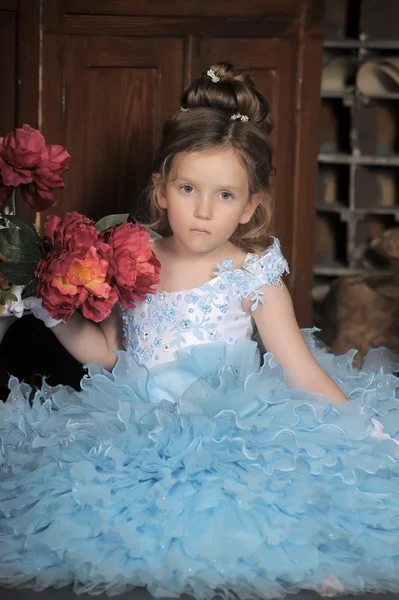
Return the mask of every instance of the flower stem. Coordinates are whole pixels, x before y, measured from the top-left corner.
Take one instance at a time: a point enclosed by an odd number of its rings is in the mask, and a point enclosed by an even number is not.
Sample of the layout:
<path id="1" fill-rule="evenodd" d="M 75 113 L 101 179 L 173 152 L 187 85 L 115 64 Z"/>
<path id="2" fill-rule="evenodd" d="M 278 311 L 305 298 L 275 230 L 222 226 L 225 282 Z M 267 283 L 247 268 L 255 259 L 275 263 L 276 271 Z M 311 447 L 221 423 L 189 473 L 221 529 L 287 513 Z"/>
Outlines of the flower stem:
<path id="1" fill-rule="evenodd" d="M 12 211 L 13 215 L 16 215 L 16 201 L 17 191 L 17 187 L 13 187 L 12 194 Z"/>

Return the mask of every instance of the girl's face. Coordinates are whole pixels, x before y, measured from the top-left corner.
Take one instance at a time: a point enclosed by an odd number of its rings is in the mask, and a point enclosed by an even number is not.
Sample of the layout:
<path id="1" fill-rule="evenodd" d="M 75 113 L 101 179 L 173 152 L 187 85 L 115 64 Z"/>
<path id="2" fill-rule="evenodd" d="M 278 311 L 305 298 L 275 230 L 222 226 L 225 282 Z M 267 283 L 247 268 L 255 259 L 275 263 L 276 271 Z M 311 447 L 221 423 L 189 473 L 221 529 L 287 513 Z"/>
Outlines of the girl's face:
<path id="1" fill-rule="evenodd" d="M 259 201 L 258 197 L 250 196 L 247 171 L 234 150 L 230 148 L 215 148 L 208 150 L 179 154 L 174 160 L 167 182 L 165 193 L 158 198 L 159 205 L 167 210 L 169 223 L 176 241 L 186 249 L 196 253 L 207 253 L 221 248 L 230 238 L 238 225 L 247 223 L 251 218 Z"/>

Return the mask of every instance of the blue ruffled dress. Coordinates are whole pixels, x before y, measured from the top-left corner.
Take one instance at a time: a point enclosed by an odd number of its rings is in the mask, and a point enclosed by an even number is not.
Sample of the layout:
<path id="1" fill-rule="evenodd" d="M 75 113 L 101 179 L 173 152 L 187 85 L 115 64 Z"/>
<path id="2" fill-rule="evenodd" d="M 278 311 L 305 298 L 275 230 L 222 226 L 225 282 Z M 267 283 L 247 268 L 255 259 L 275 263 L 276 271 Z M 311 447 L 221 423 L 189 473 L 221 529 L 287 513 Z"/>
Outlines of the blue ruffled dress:
<path id="1" fill-rule="evenodd" d="M 135 586 L 146 586 L 155 597 L 177 597 L 186 592 L 198 599 L 215 597 L 274 598 L 303 589 L 314 590 L 326 595 L 382 590 L 399 591 L 399 380 L 393 373 L 399 365 L 387 350 L 371 350 L 361 370 L 352 367 L 353 352 L 337 357 L 318 347 L 311 330 L 303 332 L 317 360 L 350 398 L 348 404 L 334 405 L 301 389 L 287 388 L 280 368 L 269 353 L 262 357 L 252 336 L 251 314 L 241 310 L 242 299 L 250 296 L 255 310 L 264 285 L 279 285 L 287 266 L 277 241 L 259 258 L 248 254 L 241 269 L 232 269 L 232 261 L 224 260 L 210 282 L 195 289 L 172 294 L 158 292 L 123 314 L 126 351 L 120 353 L 112 374 L 92 363 L 78 393 L 64 386 L 35 391 L 12 377 L 8 401 L 0 405 L 0 586 L 43 588 L 73 585 L 76 592 L 119 594 Z"/>

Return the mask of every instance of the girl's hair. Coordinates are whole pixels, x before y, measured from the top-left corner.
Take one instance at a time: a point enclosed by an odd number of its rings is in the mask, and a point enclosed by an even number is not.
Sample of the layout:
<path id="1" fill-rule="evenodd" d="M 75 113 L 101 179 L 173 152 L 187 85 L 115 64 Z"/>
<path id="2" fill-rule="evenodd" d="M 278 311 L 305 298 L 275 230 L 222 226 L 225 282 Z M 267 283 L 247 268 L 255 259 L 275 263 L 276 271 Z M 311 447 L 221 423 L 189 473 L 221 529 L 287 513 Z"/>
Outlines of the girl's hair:
<path id="1" fill-rule="evenodd" d="M 248 252 L 259 252 L 269 244 L 269 236 L 272 217 L 272 204 L 270 194 L 271 180 L 275 172 L 272 162 L 272 151 L 270 136 L 273 126 L 267 101 L 256 87 L 252 77 L 226 62 L 213 65 L 208 73 L 204 72 L 184 89 L 181 99 L 181 111 L 165 122 L 161 142 L 153 164 L 154 182 L 148 191 L 150 202 L 150 218 L 151 222 L 148 226 L 164 236 L 171 234 L 166 210 L 159 207 L 157 197 L 160 187 L 164 192 L 174 158 L 180 153 L 206 150 L 216 147 L 231 148 L 235 150 L 247 169 L 249 182 L 249 194 L 260 194 L 261 200 L 248 224 L 239 224 L 230 241 Z"/>

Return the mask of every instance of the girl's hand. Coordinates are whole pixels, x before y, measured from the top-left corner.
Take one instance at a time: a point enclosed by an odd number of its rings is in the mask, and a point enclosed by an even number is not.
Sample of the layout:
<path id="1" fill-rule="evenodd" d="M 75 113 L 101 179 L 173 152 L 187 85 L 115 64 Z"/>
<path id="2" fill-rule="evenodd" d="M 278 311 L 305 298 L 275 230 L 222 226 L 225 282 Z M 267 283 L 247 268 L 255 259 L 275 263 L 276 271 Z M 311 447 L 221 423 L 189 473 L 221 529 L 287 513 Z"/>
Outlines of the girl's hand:
<path id="1" fill-rule="evenodd" d="M 44 323 L 47 328 L 52 328 L 62 323 L 62 321 L 53 319 L 49 314 L 46 309 L 42 308 L 42 299 L 35 297 L 29 297 L 19 302 L 18 305 L 20 305 L 22 312 L 25 310 L 32 313 L 33 315 Z"/>

